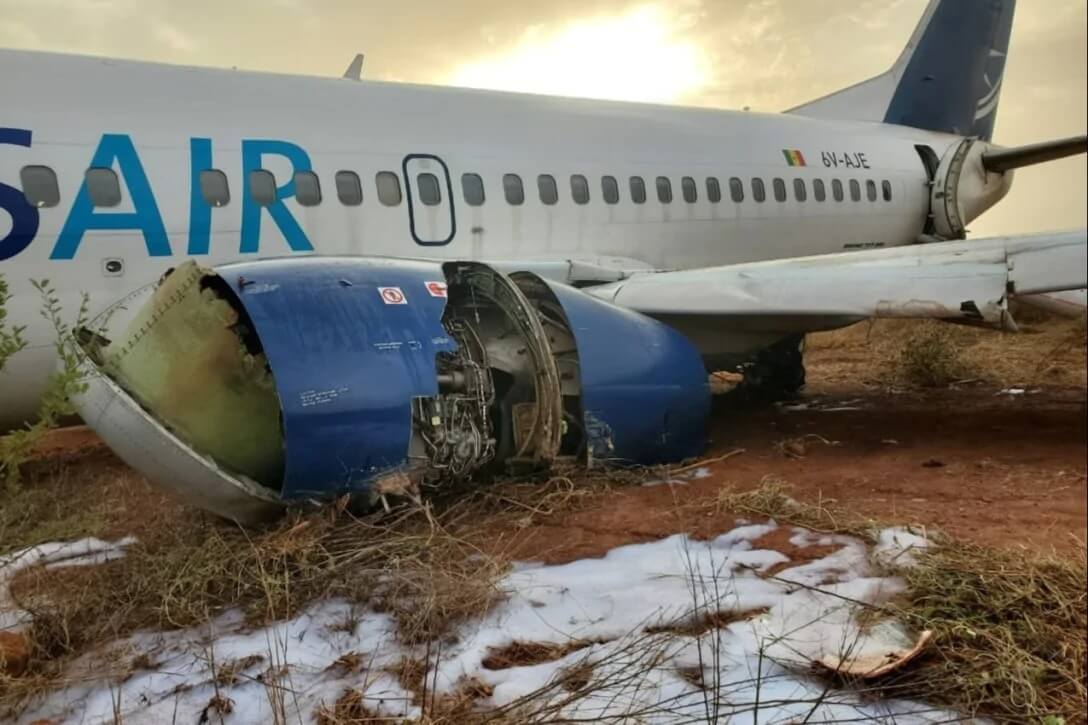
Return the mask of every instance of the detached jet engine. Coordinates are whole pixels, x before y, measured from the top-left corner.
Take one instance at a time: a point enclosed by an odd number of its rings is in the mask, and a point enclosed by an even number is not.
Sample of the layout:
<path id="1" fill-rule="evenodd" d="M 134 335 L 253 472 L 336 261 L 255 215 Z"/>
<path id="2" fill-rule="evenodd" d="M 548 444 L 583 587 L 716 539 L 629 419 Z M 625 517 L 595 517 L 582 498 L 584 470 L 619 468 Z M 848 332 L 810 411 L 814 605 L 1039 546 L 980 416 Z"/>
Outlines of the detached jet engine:
<path id="1" fill-rule="evenodd" d="M 236 263 L 208 269 L 188 261 L 166 275 L 114 339 L 86 328 L 76 334 L 87 389 L 74 401 L 82 417 L 126 462 L 154 482 L 219 515 L 248 525 L 272 518 L 289 503 L 348 495 L 372 505 L 387 494 L 409 493 L 453 479 L 547 467 L 560 460 L 647 464 L 679 460 L 697 454 L 703 446 L 710 398 L 706 371 L 696 348 L 679 333 L 658 322 L 529 273 L 506 276 L 479 262 L 430 263 L 390 259 L 309 257 Z"/>

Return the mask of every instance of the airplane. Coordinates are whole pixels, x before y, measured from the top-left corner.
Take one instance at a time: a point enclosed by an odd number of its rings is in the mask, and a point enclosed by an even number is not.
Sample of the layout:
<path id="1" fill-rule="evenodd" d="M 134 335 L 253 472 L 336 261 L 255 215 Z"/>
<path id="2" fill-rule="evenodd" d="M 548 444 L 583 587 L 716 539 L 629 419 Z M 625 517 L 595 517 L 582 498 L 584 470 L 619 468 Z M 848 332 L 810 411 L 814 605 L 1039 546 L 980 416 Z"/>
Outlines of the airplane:
<path id="1" fill-rule="evenodd" d="M 75 310 L 85 292 L 97 311 L 194 258 L 204 270 L 263 259 L 320 255 L 485 263 L 498 274 L 527 271 L 668 324 L 693 344 L 708 370 L 743 369 L 755 385 L 784 396 L 803 386 L 802 336 L 873 316 L 930 317 L 1014 329 L 1009 299 L 1068 292 L 1063 306 L 1078 311 L 1085 279 L 1085 231 L 966 241 L 967 225 L 1007 195 L 1016 168 L 1086 152 L 1088 136 L 1003 149 L 992 142 L 1016 0 L 931 0 L 898 60 L 882 75 L 779 114 L 709 110 L 368 81 L 285 76 L 0 49 L 0 210 L 0 269 L 11 287 L 10 321 L 26 325 L 29 345 L 0 371 L 0 427 L 32 418 L 56 355 L 52 328 L 42 321 L 31 279 L 51 279 L 66 310 Z"/>

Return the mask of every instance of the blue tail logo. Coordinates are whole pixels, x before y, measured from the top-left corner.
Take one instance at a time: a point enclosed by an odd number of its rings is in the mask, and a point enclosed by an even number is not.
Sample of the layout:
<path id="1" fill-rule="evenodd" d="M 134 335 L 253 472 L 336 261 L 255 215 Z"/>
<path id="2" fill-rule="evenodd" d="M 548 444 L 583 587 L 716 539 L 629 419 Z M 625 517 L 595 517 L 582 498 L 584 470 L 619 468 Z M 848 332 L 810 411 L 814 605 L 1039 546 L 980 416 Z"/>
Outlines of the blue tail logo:
<path id="1" fill-rule="evenodd" d="M 872 120 L 963 136 L 975 136 L 988 141 L 992 138 L 998 107 L 1016 0 L 931 0 L 905 49 L 891 69 L 873 78 L 794 108 L 789 112 L 818 118 Z"/>
<path id="2" fill-rule="evenodd" d="M 1016 0 L 934 0 L 915 37 L 916 45 L 908 59 L 885 115 L 885 122 L 991 140 L 993 134 Z"/>

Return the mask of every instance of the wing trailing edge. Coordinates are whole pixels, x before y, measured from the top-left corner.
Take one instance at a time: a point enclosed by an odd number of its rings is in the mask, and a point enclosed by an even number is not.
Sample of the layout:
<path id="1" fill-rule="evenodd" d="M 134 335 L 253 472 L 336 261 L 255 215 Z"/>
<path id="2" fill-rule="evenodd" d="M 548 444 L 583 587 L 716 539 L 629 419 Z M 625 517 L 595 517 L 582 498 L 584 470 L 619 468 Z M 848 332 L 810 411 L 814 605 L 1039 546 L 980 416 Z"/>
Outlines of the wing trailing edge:
<path id="1" fill-rule="evenodd" d="M 666 321 L 672 318 L 716 318 L 724 328 L 743 320 L 745 327 L 793 333 L 832 329 L 868 317 L 929 318 L 970 323 L 1013 330 L 1015 326 L 1006 306 L 1010 297 L 1088 288 L 1088 235 L 1085 230 L 1069 232 L 993 238 L 771 261 L 683 271 L 636 275 L 623 281 L 590 289 L 591 294 Z"/>

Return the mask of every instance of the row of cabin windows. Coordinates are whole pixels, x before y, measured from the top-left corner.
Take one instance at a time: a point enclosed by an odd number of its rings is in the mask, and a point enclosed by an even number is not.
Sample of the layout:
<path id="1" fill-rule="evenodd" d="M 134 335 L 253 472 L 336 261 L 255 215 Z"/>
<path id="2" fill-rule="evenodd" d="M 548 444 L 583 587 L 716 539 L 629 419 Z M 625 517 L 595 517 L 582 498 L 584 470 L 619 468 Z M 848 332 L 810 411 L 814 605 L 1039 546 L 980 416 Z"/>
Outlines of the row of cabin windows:
<path id="1" fill-rule="evenodd" d="M 33 207 L 53 207 L 60 202 L 59 188 L 55 172 L 47 166 L 26 166 L 20 171 L 24 195 Z M 95 207 L 114 207 L 122 202 L 118 175 L 109 168 L 89 168 L 85 175 L 87 193 Z M 199 187 L 203 200 L 211 206 L 220 207 L 229 203 L 231 198 L 228 179 L 221 170 L 209 169 L 199 172 Z M 266 206 L 276 202 L 279 193 L 274 176 L 269 170 L 258 169 L 250 172 L 247 179 L 248 193 L 259 204 Z M 301 206 L 318 206 L 322 201 L 322 189 L 317 173 L 302 170 L 293 175 L 294 197 Z M 343 205 L 356 206 L 363 202 L 362 180 L 353 171 L 337 171 L 334 177 L 337 198 Z M 378 199 L 384 206 L 398 206 L 403 198 L 399 175 L 391 171 L 381 171 L 374 176 Z M 415 187 L 421 203 L 432 207 L 442 203 L 442 187 L 436 174 L 425 172 L 417 175 Z M 464 173 L 461 178 L 464 201 L 471 206 L 482 206 L 486 199 L 483 178 L 477 173 Z M 522 177 L 509 172 L 502 177 L 504 198 L 509 205 L 523 205 L 526 198 Z M 537 191 L 541 203 L 554 206 L 559 200 L 559 189 L 554 175 L 542 174 L 537 177 Z M 576 204 L 587 205 L 591 200 L 590 183 L 585 175 L 575 174 L 570 177 L 571 197 Z M 877 182 L 871 179 L 864 182 L 864 197 L 871 202 L 892 200 L 892 184 L 885 179 L 878 190 Z M 620 184 L 614 176 L 601 177 L 601 195 L 606 204 L 613 205 L 620 203 Z M 647 202 L 647 188 L 642 176 L 630 176 L 628 184 L 629 194 L 634 205 Z M 670 177 L 658 176 L 655 180 L 656 198 L 663 204 L 673 203 L 673 186 Z M 691 204 L 698 202 L 698 185 L 693 177 L 685 176 L 681 180 L 681 195 L 684 202 Z M 717 177 L 707 177 L 705 181 L 706 198 L 715 205 L 722 201 L 722 188 Z M 754 176 L 749 183 L 751 198 L 758 203 L 764 203 L 768 197 L 764 179 Z M 775 202 L 786 202 L 789 196 L 789 188 L 785 179 L 775 177 L 770 184 Z M 794 178 L 791 183 L 793 200 L 803 202 L 809 199 L 809 184 L 803 178 Z M 730 199 L 737 204 L 745 200 L 745 184 L 739 177 L 728 179 Z M 812 179 L 811 196 L 818 203 L 828 199 L 827 187 L 823 179 Z M 831 197 L 837 202 L 845 201 L 847 192 L 840 178 L 830 181 Z M 862 181 L 849 179 L 849 199 L 858 203 L 863 198 Z"/>
<path id="2" fill-rule="evenodd" d="M 526 200 L 522 178 L 516 174 L 507 174 L 502 177 L 505 200 L 512 205 L 521 205 Z M 484 200 L 482 181 L 477 174 L 465 174 L 462 179 L 467 203 L 478 207 Z M 540 201 L 547 206 L 558 203 L 558 188 L 554 177 L 546 174 L 538 176 L 537 183 Z M 893 200 L 892 184 L 886 180 L 882 181 L 879 191 L 875 180 L 865 180 L 865 196 L 871 203 L 881 198 L 887 203 Z M 589 183 L 584 175 L 572 175 L 571 180 L 571 197 L 576 204 L 588 204 L 590 200 Z M 614 176 L 603 176 L 601 180 L 602 196 L 606 204 L 612 205 L 620 203 L 619 184 Z M 656 196 L 659 202 L 666 204 L 673 203 L 673 186 L 670 177 L 660 176 L 655 179 Z M 629 180 L 630 197 L 634 204 L 644 204 L 647 200 L 646 183 L 642 177 L 632 176 Z M 686 203 L 696 203 L 698 199 L 698 185 L 694 178 L 686 176 L 681 178 L 681 196 Z M 706 199 L 715 204 L 722 202 L 722 188 L 717 177 L 706 177 Z M 764 179 L 756 177 L 750 180 L 752 199 L 760 204 L 768 199 Z M 741 178 L 733 177 L 729 179 L 730 198 L 734 203 L 745 201 L 745 187 Z M 809 199 L 808 185 L 804 179 L 796 178 L 792 180 L 793 200 L 803 202 Z M 775 177 L 772 181 L 773 198 L 780 203 L 788 200 L 788 188 L 785 179 Z M 819 203 L 827 200 L 827 188 L 823 179 L 813 179 L 812 184 L 812 198 Z M 838 202 L 845 201 L 846 195 L 842 180 L 835 179 L 831 181 L 832 198 Z M 862 188 L 860 180 L 850 179 L 849 192 L 852 201 L 862 201 Z"/>

